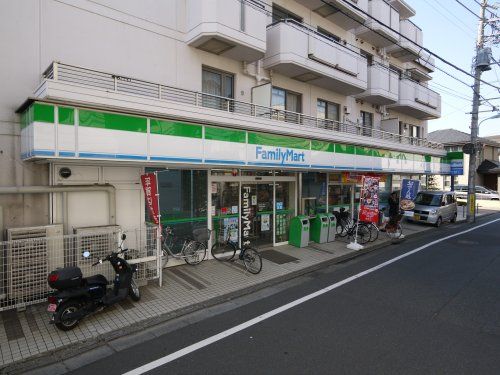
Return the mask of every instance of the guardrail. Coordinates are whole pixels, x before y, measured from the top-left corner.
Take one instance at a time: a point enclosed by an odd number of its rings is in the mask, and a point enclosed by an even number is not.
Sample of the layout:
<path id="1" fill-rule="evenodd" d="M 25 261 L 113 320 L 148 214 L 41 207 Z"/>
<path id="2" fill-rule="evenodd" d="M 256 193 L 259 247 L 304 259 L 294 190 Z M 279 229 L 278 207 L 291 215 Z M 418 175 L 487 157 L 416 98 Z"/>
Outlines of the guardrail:
<path id="1" fill-rule="evenodd" d="M 370 127 L 366 127 L 361 124 L 352 122 L 342 122 L 310 116 L 295 112 L 277 109 L 241 101 L 230 98 L 178 88 L 161 84 L 113 74 L 57 62 L 53 62 L 43 74 L 44 79 L 56 81 L 61 81 L 107 91 L 146 97 L 200 107 L 204 107 L 257 118 L 262 118 L 296 124 L 301 127 L 308 128 L 316 128 L 330 130 L 334 132 L 347 133 L 399 143 L 436 149 L 444 149 L 444 145 L 423 139 L 391 133 Z"/>
<path id="2" fill-rule="evenodd" d="M 0 311 L 10 309 L 19 308 L 38 303 L 45 302 L 50 289 L 47 282 L 47 276 L 53 270 L 59 267 L 77 266 L 81 269 L 84 277 L 102 273 L 112 284 L 115 273 L 108 261 L 92 268 L 92 263 L 114 251 L 118 251 L 121 231 L 104 231 L 78 235 L 51 236 L 45 237 L 20 239 L 0 242 Z M 127 237 L 123 246 L 129 249 L 124 255 L 129 263 L 138 264 L 137 280 L 146 280 L 161 279 L 161 265 L 159 252 L 157 244 L 157 227 L 149 226 L 144 228 L 125 232 Z M 84 251 L 90 251 L 90 257 L 85 259 L 82 255 Z"/>

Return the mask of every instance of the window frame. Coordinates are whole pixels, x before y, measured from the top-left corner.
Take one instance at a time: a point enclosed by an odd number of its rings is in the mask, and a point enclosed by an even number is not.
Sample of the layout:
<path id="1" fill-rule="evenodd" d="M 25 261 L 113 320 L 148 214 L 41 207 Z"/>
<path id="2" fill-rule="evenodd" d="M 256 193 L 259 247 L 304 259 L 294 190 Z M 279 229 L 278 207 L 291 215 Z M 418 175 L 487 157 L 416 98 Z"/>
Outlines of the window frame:
<path id="1" fill-rule="evenodd" d="M 235 87 L 235 81 L 236 75 L 233 73 L 204 65 L 202 65 L 202 90 L 201 90 L 203 94 L 213 95 L 215 94 L 208 93 L 203 90 L 203 74 L 205 71 L 210 73 L 219 74 L 221 75 L 221 92 L 226 92 L 225 88 L 227 87 L 226 84 L 226 77 L 230 77 L 232 81 L 231 90 L 232 95 L 233 96 L 229 97 L 222 95 L 217 95 L 217 96 L 230 99 L 234 99 Z"/>
<path id="2" fill-rule="evenodd" d="M 325 120 L 330 120 L 338 122 L 340 122 L 340 115 L 341 117 L 340 110 L 340 104 L 338 103 L 332 102 L 321 98 L 317 98 L 316 109 L 316 117 L 319 118 L 318 115 L 318 104 L 321 102 L 325 103 Z M 328 115 L 329 112 L 328 109 L 330 105 L 336 106 L 337 110 L 337 118 L 335 119 L 329 118 Z"/>

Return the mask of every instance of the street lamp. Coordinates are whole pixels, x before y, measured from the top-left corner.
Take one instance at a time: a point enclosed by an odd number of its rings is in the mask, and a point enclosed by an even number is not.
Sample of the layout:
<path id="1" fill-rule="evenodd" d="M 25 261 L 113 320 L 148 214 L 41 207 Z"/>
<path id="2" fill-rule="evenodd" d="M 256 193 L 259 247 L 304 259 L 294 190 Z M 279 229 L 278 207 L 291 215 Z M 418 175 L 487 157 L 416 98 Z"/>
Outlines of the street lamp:
<path id="1" fill-rule="evenodd" d="M 476 163 L 477 155 L 476 142 L 476 137 L 472 135 L 472 128 L 471 130 L 471 142 L 473 146 L 473 151 L 470 156 L 469 165 L 468 193 L 467 206 L 468 209 L 467 214 L 467 221 L 470 222 L 475 221 L 476 213 L 475 185 L 476 177 Z M 483 122 L 491 119 L 500 118 L 500 112 L 492 116 L 482 120 L 478 124 L 476 130 Z M 475 134 L 477 136 L 477 129 Z"/>
<path id="2" fill-rule="evenodd" d="M 482 120 L 479 122 L 478 126 L 485 121 L 492 119 L 499 118 L 500 118 L 500 112 L 492 116 Z"/>

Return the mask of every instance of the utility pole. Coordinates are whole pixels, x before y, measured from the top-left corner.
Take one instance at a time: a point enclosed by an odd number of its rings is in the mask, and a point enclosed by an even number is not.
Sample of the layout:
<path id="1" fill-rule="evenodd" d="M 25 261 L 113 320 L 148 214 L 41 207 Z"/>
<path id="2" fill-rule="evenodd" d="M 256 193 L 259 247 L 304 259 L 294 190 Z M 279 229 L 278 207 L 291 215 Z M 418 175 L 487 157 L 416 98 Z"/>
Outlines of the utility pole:
<path id="1" fill-rule="evenodd" d="M 476 48 L 476 57 L 474 65 L 475 75 L 474 73 L 473 102 L 471 118 L 471 142 L 473 146 L 473 151 L 470 155 L 468 177 L 467 216 L 467 222 L 474 222 L 476 213 L 475 178 L 476 180 L 477 145 L 476 145 L 478 134 L 478 115 L 480 103 L 480 85 L 481 75 L 486 66 L 479 64 L 481 59 L 480 57 L 484 52 L 484 41 L 485 15 L 486 9 L 488 5 L 486 0 L 482 0 L 481 3 L 480 16 Z"/>

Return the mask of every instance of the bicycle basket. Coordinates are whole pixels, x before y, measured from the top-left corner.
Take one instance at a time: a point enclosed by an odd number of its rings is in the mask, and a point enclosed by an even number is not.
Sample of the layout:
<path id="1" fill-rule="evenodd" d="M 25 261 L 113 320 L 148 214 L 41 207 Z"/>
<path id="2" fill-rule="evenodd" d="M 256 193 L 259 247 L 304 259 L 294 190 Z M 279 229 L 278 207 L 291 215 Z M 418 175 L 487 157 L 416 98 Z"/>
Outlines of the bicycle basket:
<path id="1" fill-rule="evenodd" d="M 210 231 L 206 228 L 197 228 L 193 230 L 193 237 L 195 241 L 202 242 L 202 243 L 208 241 L 208 240 L 210 236 Z"/>

